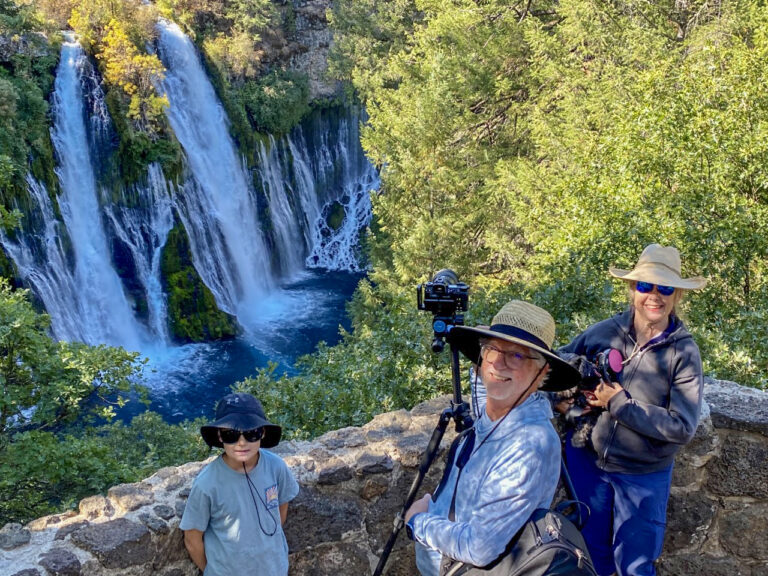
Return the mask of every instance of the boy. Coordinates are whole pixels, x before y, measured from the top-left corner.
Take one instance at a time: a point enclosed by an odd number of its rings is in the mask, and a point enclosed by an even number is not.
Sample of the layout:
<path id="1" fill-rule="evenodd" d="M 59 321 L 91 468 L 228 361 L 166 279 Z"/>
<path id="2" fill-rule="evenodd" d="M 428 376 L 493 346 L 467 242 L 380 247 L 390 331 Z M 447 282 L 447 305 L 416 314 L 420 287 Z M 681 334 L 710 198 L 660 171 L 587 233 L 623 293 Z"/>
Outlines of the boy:
<path id="1" fill-rule="evenodd" d="M 184 541 L 191 558 L 206 576 L 235 576 L 243 574 L 257 574 L 261 576 L 286 576 L 288 572 L 288 547 L 282 527 L 287 515 L 288 502 L 298 495 L 299 486 L 283 459 L 264 448 L 276 447 L 281 437 L 281 429 L 267 420 L 260 402 L 252 394 L 227 394 L 217 405 L 215 421 L 201 428 L 201 435 L 209 446 L 223 447 L 224 453 L 204 468 L 194 481 L 180 525 L 184 533 Z"/>

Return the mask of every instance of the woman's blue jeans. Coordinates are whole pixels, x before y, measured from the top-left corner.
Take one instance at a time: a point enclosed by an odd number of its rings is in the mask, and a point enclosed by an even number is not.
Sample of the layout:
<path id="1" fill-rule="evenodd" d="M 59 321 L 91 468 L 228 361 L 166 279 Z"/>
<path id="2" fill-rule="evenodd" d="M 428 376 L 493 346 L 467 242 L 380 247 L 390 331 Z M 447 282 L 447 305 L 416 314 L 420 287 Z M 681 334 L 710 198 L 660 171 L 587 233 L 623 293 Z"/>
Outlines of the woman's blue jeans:
<path id="1" fill-rule="evenodd" d="M 596 467 L 596 455 L 588 449 L 575 448 L 570 444 L 570 435 L 566 443 L 566 462 L 578 499 L 589 506 L 591 513 L 582 533 L 599 576 L 609 576 L 615 572 L 622 576 L 656 576 L 654 562 L 661 554 L 666 524 L 666 511 L 671 485 L 672 465 L 662 471 L 644 474 L 608 473 Z"/>

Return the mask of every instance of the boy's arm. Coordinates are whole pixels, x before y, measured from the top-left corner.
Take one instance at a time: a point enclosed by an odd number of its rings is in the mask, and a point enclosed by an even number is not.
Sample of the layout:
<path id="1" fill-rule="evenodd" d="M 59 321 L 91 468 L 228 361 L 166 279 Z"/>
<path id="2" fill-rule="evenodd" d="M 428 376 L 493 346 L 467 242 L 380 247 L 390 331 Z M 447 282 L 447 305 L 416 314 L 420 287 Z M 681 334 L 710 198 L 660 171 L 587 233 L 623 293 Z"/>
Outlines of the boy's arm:
<path id="1" fill-rule="evenodd" d="M 281 523 L 282 526 L 285 523 L 287 516 L 288 507 L 289 503 L 287 502 L 285 503 L 280 505 L 279 507 L 279 511 Z"/>
<path id="2" fill-rule="evenodd" d="M 198 530 L 191 529 L 184 531 L 184 544 L 191 558 L 201 571 L 204 571 L 207 564 L 203 539 L 203 532 Z M 281 518 L 282 516 L 282 506 L 281 508 Z"/>

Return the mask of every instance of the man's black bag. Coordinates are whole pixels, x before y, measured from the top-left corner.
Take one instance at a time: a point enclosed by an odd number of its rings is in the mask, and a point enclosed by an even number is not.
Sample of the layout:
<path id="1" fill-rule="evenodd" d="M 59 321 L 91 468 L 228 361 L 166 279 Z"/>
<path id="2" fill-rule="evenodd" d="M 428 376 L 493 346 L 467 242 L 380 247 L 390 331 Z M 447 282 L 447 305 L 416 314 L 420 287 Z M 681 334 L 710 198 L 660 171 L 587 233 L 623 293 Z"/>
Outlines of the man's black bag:
<path id="1" fill-rule="evenodd" d="M 597 576 L 581 533 L 571 521 L 558 511 L 546 509 L 536 509 L 528 521 L 515 536 L 500 557 L 488 566 L 479 568 L 443 556 L 439 576 L 566 576 Z"/>

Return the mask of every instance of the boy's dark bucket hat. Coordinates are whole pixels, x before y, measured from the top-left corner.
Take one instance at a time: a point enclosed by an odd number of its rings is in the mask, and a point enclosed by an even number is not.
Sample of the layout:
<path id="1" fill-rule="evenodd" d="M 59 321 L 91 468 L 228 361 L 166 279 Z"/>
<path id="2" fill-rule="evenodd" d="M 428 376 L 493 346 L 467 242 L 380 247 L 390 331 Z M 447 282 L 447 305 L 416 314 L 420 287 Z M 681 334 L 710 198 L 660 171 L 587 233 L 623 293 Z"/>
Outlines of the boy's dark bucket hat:
<path id="1" fill-rule="evenodd" d="M 281 436 L 281 427 L 273 424 L 267 420 L 260 401 L 248 393 L 229 394 L 222 398 L 217 405 L 214 422 L 201 427 L 200 432 L 205 442 L 212 447 L 223 447 L 217 431 L 222 428 L 229 428 L 244 431 L 264 427 L 264 434 L 261 440 L 261 448 L 272 448 L 279 443 Z"/>

